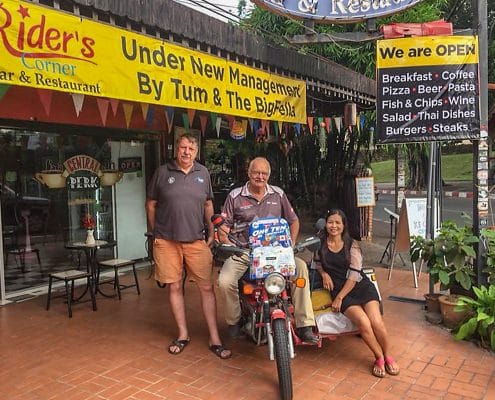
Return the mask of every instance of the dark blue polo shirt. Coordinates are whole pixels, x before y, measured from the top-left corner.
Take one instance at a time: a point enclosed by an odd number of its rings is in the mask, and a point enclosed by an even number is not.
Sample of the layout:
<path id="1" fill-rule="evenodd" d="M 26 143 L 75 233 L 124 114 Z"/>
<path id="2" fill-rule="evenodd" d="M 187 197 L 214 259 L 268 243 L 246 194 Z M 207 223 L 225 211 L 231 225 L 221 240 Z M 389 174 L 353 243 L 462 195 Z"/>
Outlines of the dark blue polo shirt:
<path id="1" fill-rule="evenodd" d="M 159 167 L 155 172 L 148 188 L 147 195 L 148 200 L 157 200 L 155 215 L 154 234 L 156 238 L 186 242 L 191 242 L 205 238 L 205 232 L 204 205 L 206 201 L 213 199 L 213 193 L 209 171 L 202 165 L 195 162 L 187 175 L 173 161 Z"/>

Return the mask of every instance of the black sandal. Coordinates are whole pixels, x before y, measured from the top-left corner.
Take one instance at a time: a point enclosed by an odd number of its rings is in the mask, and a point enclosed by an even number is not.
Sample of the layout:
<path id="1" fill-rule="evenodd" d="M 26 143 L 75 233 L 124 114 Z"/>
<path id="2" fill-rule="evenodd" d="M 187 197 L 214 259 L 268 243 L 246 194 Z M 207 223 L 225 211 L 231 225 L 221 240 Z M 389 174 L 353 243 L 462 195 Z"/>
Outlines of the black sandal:
<path id="1" fill-rule="evenodd" d="M 184 349 L 190 342 L 190 341 L 189 337 L 188 339 L 181 339 L 183 340 L 177 339 L 173 340 L 171 343 L 168 347 L 168 352 L 173 355 L 177 355 L 181 353 Z M 179 349 L 178 351 L 173 351 L 172 348 L 175 347 Z"/>
<path id="2" fill-rule="evenodd" d="M 221 344 L 219 345 L 210 345 L 209 348 L 216 356 L 222 359 L 227 359 L 231 357 L 232 355 L 232 351 L 226 348 Z M 224 352 L 228 352 L 225 356 L 225 353 Z"/>

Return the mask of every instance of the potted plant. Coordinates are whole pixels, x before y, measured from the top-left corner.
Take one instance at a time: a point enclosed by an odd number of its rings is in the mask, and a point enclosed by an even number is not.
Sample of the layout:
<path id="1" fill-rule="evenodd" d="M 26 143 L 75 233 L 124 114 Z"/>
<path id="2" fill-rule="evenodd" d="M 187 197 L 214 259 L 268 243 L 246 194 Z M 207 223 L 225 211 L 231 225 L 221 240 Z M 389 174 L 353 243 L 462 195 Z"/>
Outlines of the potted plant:
<path id="1" fill-rule="evenodd" d="M 479 287 L 473 287 L 475 298 L 461 296 L 456 307 L 464 311 L 466 308 L 471 314 L 471 318 L 460 325 L 455 335 L 455 339 L 459 340 L 468 339 L 475 339 L 480 341 L 482 347 L 488 347 L 495 351 L 495 285 L 490 285 L 488 288 L 484 286 Z"/>
<path id="2" fill-rule="evenodd" d="M 445 221 L 442 225 L 434 239 L 427 239 L 417 236 L 412 238 L 411 245 L 411 261 L 415 262 L 421 258 L 426 264 L 429 273 L 435 283 L 440 283 L 440 290 L 449 290 L 449 296 L 439 296 L 440 307 L 444 323 L 448 327 L 453 328 L 465 318 L 466 314 L 453 311 L 457 303 L 459 293 L 469 295 L 473 284 L 474 276 L 474 260 L 476 256 L 474 246 L 479 240 L 472 232 L 472 228 L 466 225 L 460 228 L 454 221 Z"/>

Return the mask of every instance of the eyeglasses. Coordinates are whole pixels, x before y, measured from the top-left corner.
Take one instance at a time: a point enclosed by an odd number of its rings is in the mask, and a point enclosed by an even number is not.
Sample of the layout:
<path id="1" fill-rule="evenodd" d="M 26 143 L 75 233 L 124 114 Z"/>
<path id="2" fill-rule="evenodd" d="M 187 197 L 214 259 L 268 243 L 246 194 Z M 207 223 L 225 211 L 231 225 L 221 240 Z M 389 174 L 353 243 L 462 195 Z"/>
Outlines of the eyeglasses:
<path id="1" fill-rule="evenodd" d="M 249 174 L 253 176 L 261 176 L 265 177 L 265 178 L 269 176 L 269 172 L 263 171 L 250 171 Z"/>

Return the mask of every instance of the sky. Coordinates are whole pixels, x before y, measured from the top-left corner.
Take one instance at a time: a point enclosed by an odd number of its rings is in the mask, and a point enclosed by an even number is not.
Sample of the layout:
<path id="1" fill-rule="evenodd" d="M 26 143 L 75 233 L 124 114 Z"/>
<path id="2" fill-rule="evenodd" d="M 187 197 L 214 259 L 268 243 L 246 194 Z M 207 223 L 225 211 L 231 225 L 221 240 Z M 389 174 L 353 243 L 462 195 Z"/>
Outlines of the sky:
<path id="1" fill-rule="evenodd" d="M 225 19 L 211 11 L 206 9 L 212 9 L 221 13 L 218 9 L 205 3 L 203 7 L 199 6 L 191 1 L 189 0 L 173 0 L 186 6 L 193 8 L 199 11 L 225 21 Z M 238 0 L 207 0 L 208 2 L 225 10 L 233 14 L 237 15 Z M 252 3 L 249 1 L 247 1 L 248 7 L 252 7 Z M 194 0 L 195 3 L 203 3 L 203 1 L 199 0 Z"/>

